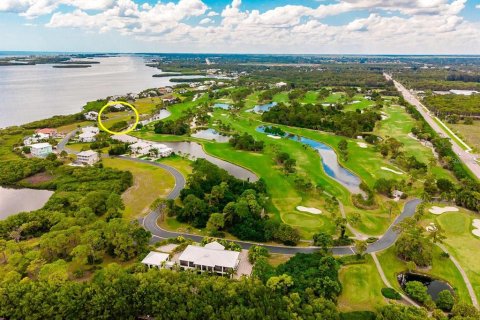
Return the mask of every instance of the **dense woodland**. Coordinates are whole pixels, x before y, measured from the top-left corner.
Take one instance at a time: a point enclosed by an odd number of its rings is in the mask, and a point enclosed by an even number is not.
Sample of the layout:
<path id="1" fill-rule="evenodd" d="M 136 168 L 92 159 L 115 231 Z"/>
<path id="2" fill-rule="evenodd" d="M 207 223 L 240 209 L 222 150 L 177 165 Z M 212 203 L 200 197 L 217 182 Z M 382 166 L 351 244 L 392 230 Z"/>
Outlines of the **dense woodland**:
<path id="1" fill-rule="evenodd" d="M 366 110 L 362 113 L 358 112 L 348 111 L 344 112 L 333 106 L 323 106 L 319 104 L 314 105 L 310 104 L 303 105 L 296 103 L 292 103 L 291 105 L 279 104 L 273 107 L 267 112 L 263 113 L 262 120 L 268 122 L 332 132 L 338 135 L 349 137 L 355 137 L 364 132 L 371 132 L 374 128 L 377 121 L 381 119 L 380 113 L 370 110 Z"/>
<path id="2" fill-rule="evenodd" d="M 477 77 L 479 76 L 480 72 L 476 69 L 460 71 L 443 69 L 438 68 L 434 69 L 420 69 L 416 67 L 411 69 L 397 70 L 394 71 L 394 78 L 397 79 L 408 88 L 418 90 L 447 91 L 453 89 L 475 90 L 480 91 L 480 84 Z"/>
<path id="3" fill-rule="evenodd" d="M 429 95 L 424 98 L 423 101 L 428 108 L 436 114 L 441 117 L 453 114 L 465 116 L 480 116 L 480 94 L 475 94 L 468 96 L 459 95 L 451 94 L 446 95 Z"/>

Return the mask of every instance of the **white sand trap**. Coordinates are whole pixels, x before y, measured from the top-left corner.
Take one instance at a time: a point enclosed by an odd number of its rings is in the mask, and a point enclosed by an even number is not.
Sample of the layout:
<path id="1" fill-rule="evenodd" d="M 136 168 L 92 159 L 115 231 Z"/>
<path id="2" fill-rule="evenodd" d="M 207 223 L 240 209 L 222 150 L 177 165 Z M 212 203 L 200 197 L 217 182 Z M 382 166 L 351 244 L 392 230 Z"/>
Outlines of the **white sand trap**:
<path id="1" fill-rule="evenodd" d="M 366 148 L 369 146 L 365 143 L 361 142 L 357 142 L 357 145 L 361 148 Z"/>
<path id="2" fill-rule="evenodd" d="M 321 214 L 322 212 L 322 211 L 316 208 L 300 206 L 297 206 L 296 208 L 298 211 L 311 213 L 312 214 Z"/>
<path id="3" fill-rule="evenodd" d="M 275 139 L 281 139 L 281 137 L 280 136 L 270 135 L 266 135 L 270 138 Z"/>
<path id="4" fill-rule="evenodd" d="M 426 229 L 428 232 L 432 232 L 437 230 L 437 228 L 435 224 L 434 223 L 430 223 L 427 227 L 426 225 Z"/>
<path id="5" fill-rule="evenodd" d="M 456 207 L 446 207 L 442 208 L 437 206 L 433 206 L 433 207 L 429 209 L 429 212 L 436 215 L 440 215 L 446 212 L 456 212 L 460 210 Z"/>
<path id="6" fill-rule="evenodd" d="M 472 223 L 473 227 L 475 228 L 477 228 L 472 230 L 472 234 L 478 237 L 480 237 L 480 219 L 474 219 Z"/>
<path id="7" fill-rule="evenodd" d="M 393 169 L 386 167 L 381 167 L 382 170 L 388 171 L 394 173 L 398 175 L 403 175 L 403 172 L 397 171 Z"/>

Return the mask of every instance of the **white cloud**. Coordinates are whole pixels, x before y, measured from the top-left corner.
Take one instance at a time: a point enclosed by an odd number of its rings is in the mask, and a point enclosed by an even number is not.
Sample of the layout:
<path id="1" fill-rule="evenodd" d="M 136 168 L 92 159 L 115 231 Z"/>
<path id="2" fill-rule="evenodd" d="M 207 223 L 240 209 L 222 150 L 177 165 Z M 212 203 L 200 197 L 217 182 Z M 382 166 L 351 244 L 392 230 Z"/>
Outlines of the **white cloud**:
<path id="1" fill-rule="evenodd" d="M 212 23 L 213 21 L 213 20 L 209 18 L 206 18 L 202 19 L 199 23 L 200 25 Z"/>
<path id="2" fill-rule="evenodd" d="M 0 11 L 16 12 L 28 18 L 52 14 L 47 26 L 51 28 L 81 28 L 93 33 L 114 30 L 123 35 L 146 41 L 169 43 L 180 48 L 190 47 L 191 51 L 200 50 L 235 51 L 335 53 L 341 52 L 356 53 L 462 53 L 466 43 L 470 43 L 468 49 L 470 53 L 480 53 L 480 24 L 464 20 L 460 14 L 467 0 L 340 0 L 330 4 L 322 3 L 315 7 L 300 5 L 288 5 L 278 6 L 263 12 L 257 9 L 243 10 L 241 0 L 233 0 L 219 13 L 210 10 L 202 0 L 165 0 L 152 5 L 131 0 L 0 0 Z M 351 20 L 343 25 L 328 25 L 322 19 L 350 12 L 352 16 Z M 353 18 L 358 10 L 366 10 L 371 13 L 365 18 Z M 73 11 L 60 11 L 60 4 L 72 7 Z M 192 17 L 204 17 L 198 20 Z"/>

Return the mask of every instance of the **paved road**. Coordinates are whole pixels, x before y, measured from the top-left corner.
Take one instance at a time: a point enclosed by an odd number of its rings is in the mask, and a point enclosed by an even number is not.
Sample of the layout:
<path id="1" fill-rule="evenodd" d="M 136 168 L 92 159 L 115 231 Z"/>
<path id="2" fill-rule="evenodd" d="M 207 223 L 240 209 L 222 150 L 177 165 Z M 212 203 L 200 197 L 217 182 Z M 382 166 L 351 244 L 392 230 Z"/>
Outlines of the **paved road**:
<path id="1" fill-rule="evenodd" d="M 148 215 L 138 221 L 148 230 L 152 233 L 152 243 L 159 240 L 173 237 L 182 236 L 193 240 L 199 242 L 204 238 L 200 236 L 182 232 L 174 232 L 163 229 L 157 224 L 157 220 L 162 216 L 160 210 L 153 210 Z M 369 245 L 367 251 L 369 253 L 383 250 L 393 245 L 398 237 L 398 233 L 393 230 L 393 226 L 397 224 L 406 218 L 412 216 L 415 212 L 416 207 L 421 201 L 418 199 L 414 199 L 406 203 L 402 212 L 385 234 L 376 242 Z M 292 247 L 269 245 L 245 241 L 239 241 L 235 240 L 242 248 L 247 249 L 254 244 L 263 246 L 273 253 L 290 254 L 301 253 L 311 253 L 319 249 L 313 246 L 305 247 Z M 146 163 L 164 168 L 168 171 L 175 177 L 176 183 L 175 187 L 167 197 L 169 199 L 173 199 L 177 198 L 181 190 L 185 187 L 186 181 L 182 174 L 172 167 L 159 163 L 122 156 L 120 158 L 142 163 Z M 343 247 L 333 247 L 332 251 L 334 255 L 350 255 L 355 253 L 354 247 L 349 246 Z"/>
<path id="2" fill-rule="evenodd" d="M 69 153 L 78 153 L 65 147 L 69 141 L 80 129 L 76 129 L 65 135 L 65 137 L 57 144 L 57 148 L 58 152 L 60 152 L 64 150 Z"/>
<path id="3" fill-rule="evenodd" d="M 406 101 L 415 106 L 416 108 L 431 127 L 435 131 L 442 137 L 448 137 L 448 136 L 444 129 L 439 126 L 432 116 L 428 110 L 419 100 L 419 99 L 400 83 L 392 78 L 392 76 L 387 74 L 383 74 L 387 80 L 393 80 L 394 83 L 398 91 L 401 92 Z M 452 146 L 453 151 L 457 154 L 459 158 L 473 173 L 480 180 L 480 164 L 475 161 L 476 156 L 469 153 L 462 149 L 458 143 L 454 140 L 450 139 Z"/>

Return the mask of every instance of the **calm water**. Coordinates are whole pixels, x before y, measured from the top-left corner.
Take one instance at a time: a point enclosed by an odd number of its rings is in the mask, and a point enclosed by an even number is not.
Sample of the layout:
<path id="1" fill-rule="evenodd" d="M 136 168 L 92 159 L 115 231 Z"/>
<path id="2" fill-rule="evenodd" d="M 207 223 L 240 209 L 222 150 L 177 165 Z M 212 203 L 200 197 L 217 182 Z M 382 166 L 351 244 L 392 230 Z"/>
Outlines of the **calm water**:
<path id="1" fill-rule="evenodd" d="M 356 194 L 359 193 L 363 194 L 363 191 L 359 187 L 361 182 L 360 178 L 348 170 L 341 166 L 338 160 L 337 155 L 333 149 L 327 145 L 320 142 L 303 137 L 295 136 L 288 136 L 289 139 L 308 145 L 317 150 L 321 157 L 322 165 L 325 172 L 331 177 L 347 188 L 351 192 Z M 257 130 L 259 132 L 265 133 L 263 127 L 258 127 Z"/>
<path id="2" fill-rule="evenodd" d="M 94 64 L 89 68 L 54 68 L 50 65 L 6 66 L 0 66 L 0 128 L 12 125 L 16 125 L 50 117 L 54 115 L 78 113 L 86 102 L 114 95 L 120 95 L 128 93 L 137 93 L 148 88 L 172 85 L 169 77 L 153 78 L 151 75 L 161 73 L 158 69 L 145 66 L 143 57 L 121 56 L 106 58 L 96 58 L 91 60 L 100 62 L 100 64 Z"/>
<path id="3" fill-rule="evenodd" d="M 53 193 L 54 192 L 46 190 L 24 189 L 8 189 L 0 187 L 0 220 L 6 219 L 8 217 L 15 214 L 26 211 L 31 211 L 39 209 L 43 207 Z M 24 200 L 28 199 L 28 201 Z"/>
<path id="4" fill-rule="evenodd" d="M 277 105 L 277 102 L 272 102 L 270 103 L 261 105 L 257 105 L 252 109 L 247 110 L 247 112 L 252 112 L 252 111 L 256 113 L 263 113 L 268 111 L 273 107 Z"/>
<path id="5" fill-rule="evenodd" d="M 244 168 L 223 160 L 217 158 L 209 155 L 204 151 L 202 147 L 199 143 L 191 142 L 160 142 L 173 149 L 176 153 L 187 154 L 192 158 L 201 158 L 205 159 L 223 169 L 229 172 L 229 173 L 237 178 L 250 181 L 257 181 L 258 177 L 252 172 Z"/>
<path id="6" fill-rule="evenodd" d="M 438 299 L 438 294 L 442 291 L 447 290 L 454 294 L 452 287 L 448 283 L 439 280 L 433 279 L 428 276 L 412 273 L 408 273 L 398 275 L 398 280 L 403 289 L 405 287 L 407 282 L 414 281 L 419 281 L 427 287 L 427 293 L 431 296 L 434 301 Z"/>
<path id="7" fill-rule="evenodd" d="M 212 106 L 215 108 L 220 108 L 226 110 L 230 109 L 231 107 L 231 105 L 230 104 L 222 103 L 217 103 Z"/>
<path id="8" fill-rule="evenodd" d="M 200 130 L 190 135 L 193 137 L 214 141 L 222 143 L 228 142 L 230 140 L 230 136 L 220 134 L 220 133 L 213 129 L 207 129 L 203 130 Z"/>

